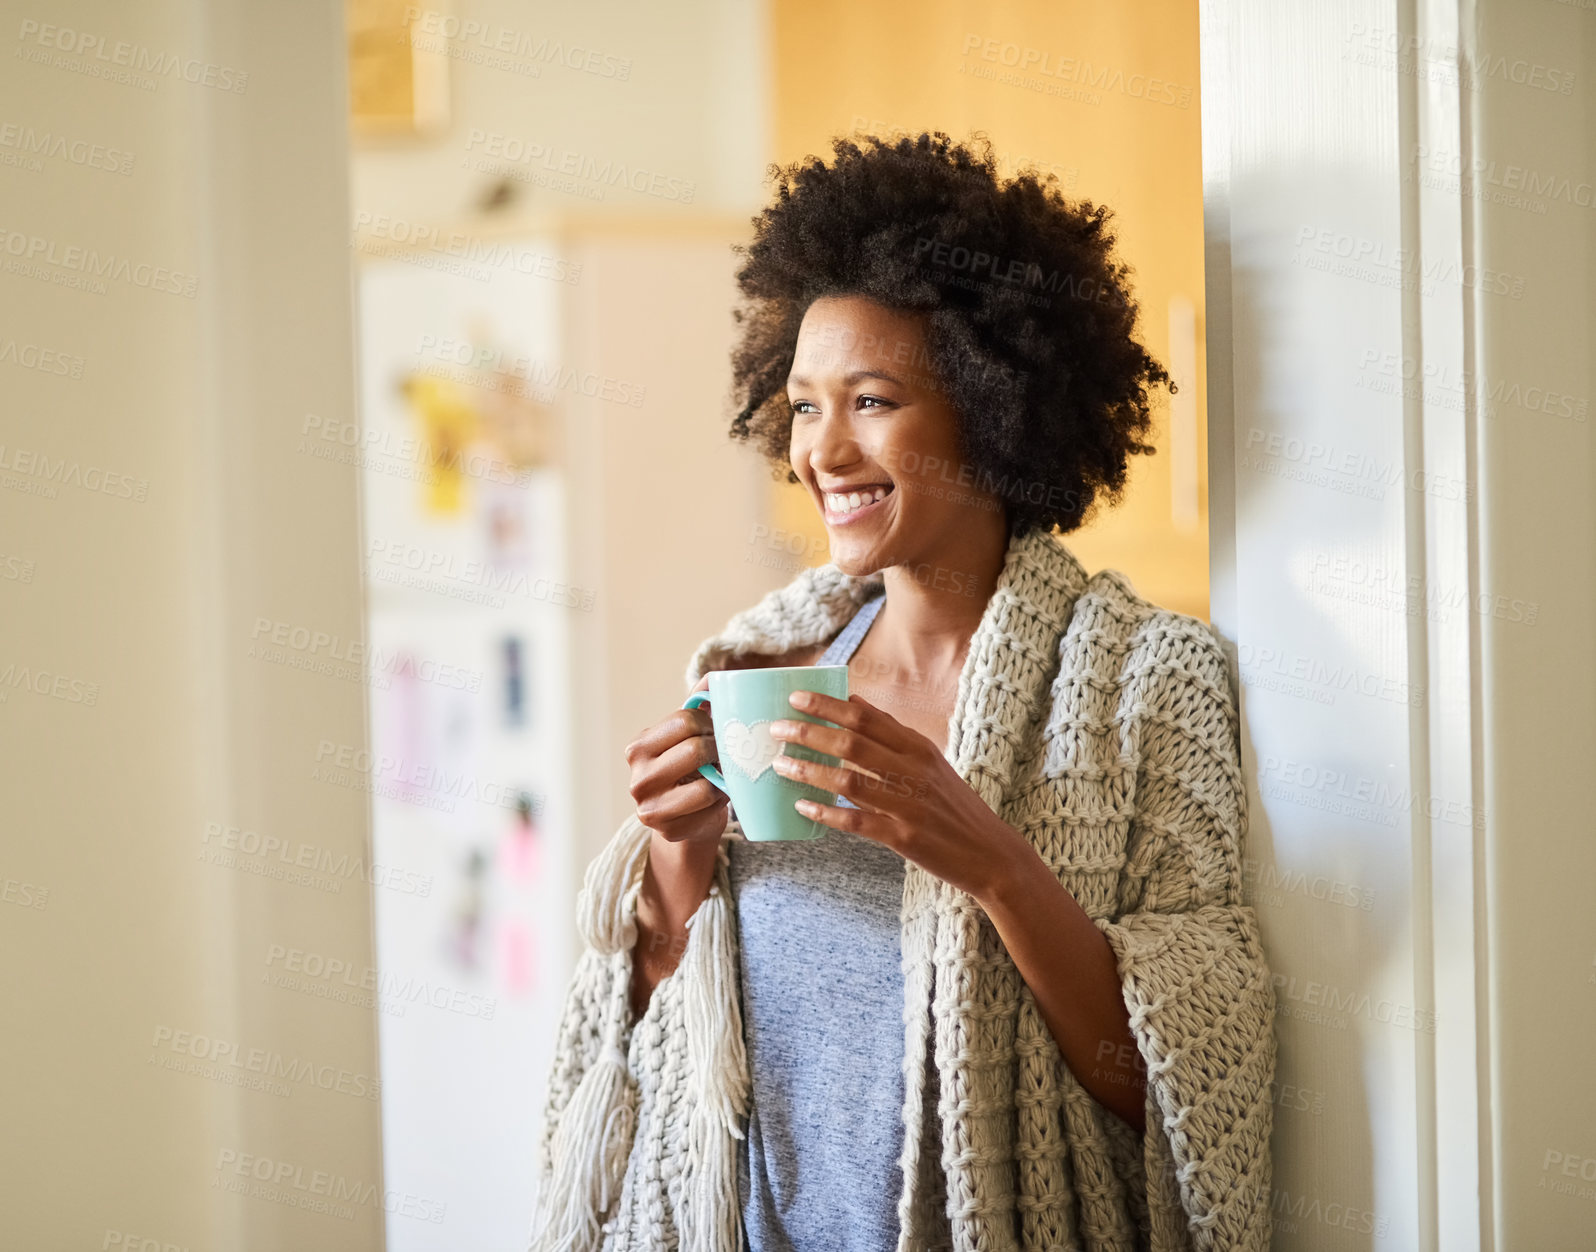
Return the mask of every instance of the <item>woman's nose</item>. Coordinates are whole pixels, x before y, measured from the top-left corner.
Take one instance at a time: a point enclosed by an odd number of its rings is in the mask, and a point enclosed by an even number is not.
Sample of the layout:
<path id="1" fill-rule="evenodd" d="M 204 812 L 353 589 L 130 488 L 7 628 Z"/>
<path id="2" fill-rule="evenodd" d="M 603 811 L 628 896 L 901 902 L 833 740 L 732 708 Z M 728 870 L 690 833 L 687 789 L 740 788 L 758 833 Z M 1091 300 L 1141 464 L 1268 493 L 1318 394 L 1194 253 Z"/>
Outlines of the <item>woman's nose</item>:
<path id="1" fill-rule="evenodd" d="M 860 458 L 860 450 L 850 422 L 835 412 L 823 414 L 814 425 L 809 457 L 812 468 L 818 472 L 835 473 L 857 462 Z"/>

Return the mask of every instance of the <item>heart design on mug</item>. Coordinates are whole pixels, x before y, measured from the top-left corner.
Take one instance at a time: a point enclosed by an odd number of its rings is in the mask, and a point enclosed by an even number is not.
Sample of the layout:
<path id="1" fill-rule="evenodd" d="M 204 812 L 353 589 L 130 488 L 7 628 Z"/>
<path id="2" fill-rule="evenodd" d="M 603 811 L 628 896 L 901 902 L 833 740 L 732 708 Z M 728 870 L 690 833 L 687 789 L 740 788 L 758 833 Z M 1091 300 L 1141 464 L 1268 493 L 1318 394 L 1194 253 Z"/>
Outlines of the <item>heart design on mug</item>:
<path id="1" fill-rule="evenodd" d="M 761 722 L 750 725 L 735 720 L 725 724 L 721 733 L 722 745 L 732 761 L 750 780 L 756 780 L 767 770 L 771 769 L 773 760 L 781 753 L 782 743 L 774 739 L 770 731 L 770 722 Z"/>

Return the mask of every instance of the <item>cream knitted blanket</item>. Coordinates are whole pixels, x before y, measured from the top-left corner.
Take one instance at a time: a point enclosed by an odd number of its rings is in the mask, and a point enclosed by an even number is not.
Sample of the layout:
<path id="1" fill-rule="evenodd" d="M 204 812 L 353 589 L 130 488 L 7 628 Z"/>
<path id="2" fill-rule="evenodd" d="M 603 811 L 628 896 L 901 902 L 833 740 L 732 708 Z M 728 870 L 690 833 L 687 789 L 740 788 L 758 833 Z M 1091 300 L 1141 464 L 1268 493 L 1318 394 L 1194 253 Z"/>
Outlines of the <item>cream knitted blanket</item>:
<path id="1" fill-rule="evenodd" d="M 1240 848 L 1246 821 L 1236 710 L 1225 660 L 1213 632 L 1200 619 L 1153 607 L 1114 570 L 1089 577 L 1058 538 L 1037 532 L 1011 542 L 997 588 L 972 639 L 951 718 L 946 757 L 994 811 L 1028 839 L 1110 941 L 1148 1081 L 1145 1136 L 1102 1107 L 1075 1079 L 989 919 L 971 897 L 907 862 L 901 918 L 905 1093 L 899 1252 L 938 1249 L 936 1214 L 945 1212 L 956 1252 L 1071 1249 L 1101 1252 L 1267 1249 L 1270 1231 L 1274 995 L 1253 909 L 1242 902 Z M 561 1019 L 539 1150 L 539 1200 L 531 1235 L 536 1252 L 728 1252 L 741 1246 L 735 1172 L 750 1092 L 737 989 L 737 944 L 723 846 L 712 892 L 694 916 L 679 967 L 656 987 L 645 1015 L 631 1026 L 628 993 L 636 905 L 650 834 L 633 816 L 588 868 L 578 908 L 584 947 Z M 830 565 L 804 571 L 701 644 L 688 666 L 687 683 L 748 653 L 774 655 L 831 638 L 883 579 L 850 577 Z M 933 1064 L 941 1098 L 923 1108 L 921 1074 Z M 941 1118 L 941 1157 L 934 1156 L 931 1118 Z"/>

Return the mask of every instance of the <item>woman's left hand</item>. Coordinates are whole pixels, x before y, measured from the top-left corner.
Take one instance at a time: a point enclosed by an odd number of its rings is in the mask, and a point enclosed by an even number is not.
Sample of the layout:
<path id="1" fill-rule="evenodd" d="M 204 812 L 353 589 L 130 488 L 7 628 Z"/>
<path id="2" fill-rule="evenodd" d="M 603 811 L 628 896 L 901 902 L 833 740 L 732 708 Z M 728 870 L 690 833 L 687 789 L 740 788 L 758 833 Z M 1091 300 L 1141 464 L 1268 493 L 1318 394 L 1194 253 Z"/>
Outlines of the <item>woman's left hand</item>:
<path id="1" fill-rule="evenodd" d="M 837 728 L 798 720 L 773 722 L 771 736 L 839 759 L 845 766 L 831 766 L 785 755 L 777 755 L 773 768 L 786 777 L 848 798 L 858 809 L 798 800 L 797 810 L 827 826 L 878 841 L 984 904 L 1007 877 L 1024 840 L 1014 829 L 1000 819 L 958 773 L 931 740 L 856 694 L 845 701 L 816 692 L 794 692 L 789 702 L 802 712 L 837 724 Z"/>

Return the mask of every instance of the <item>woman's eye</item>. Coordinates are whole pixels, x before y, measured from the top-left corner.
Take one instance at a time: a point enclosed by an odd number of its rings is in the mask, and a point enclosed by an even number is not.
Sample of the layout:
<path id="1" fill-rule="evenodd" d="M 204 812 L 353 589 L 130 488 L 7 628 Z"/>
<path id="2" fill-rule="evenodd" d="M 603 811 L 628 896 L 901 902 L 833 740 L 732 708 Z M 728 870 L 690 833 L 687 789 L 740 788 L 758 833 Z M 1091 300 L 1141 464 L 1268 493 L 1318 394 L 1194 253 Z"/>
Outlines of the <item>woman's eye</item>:
<path id="1" fill-rule="evenodd" d="M 885 408 L 892 407 L 892 402 L 884 398 L 871 395 L 859 396 L 855 405 L 860 408 Z M 796 415 L 818 413 L 818 409 L 814 402 L 802 400 L 789 401 L 791 411 Z"/>

